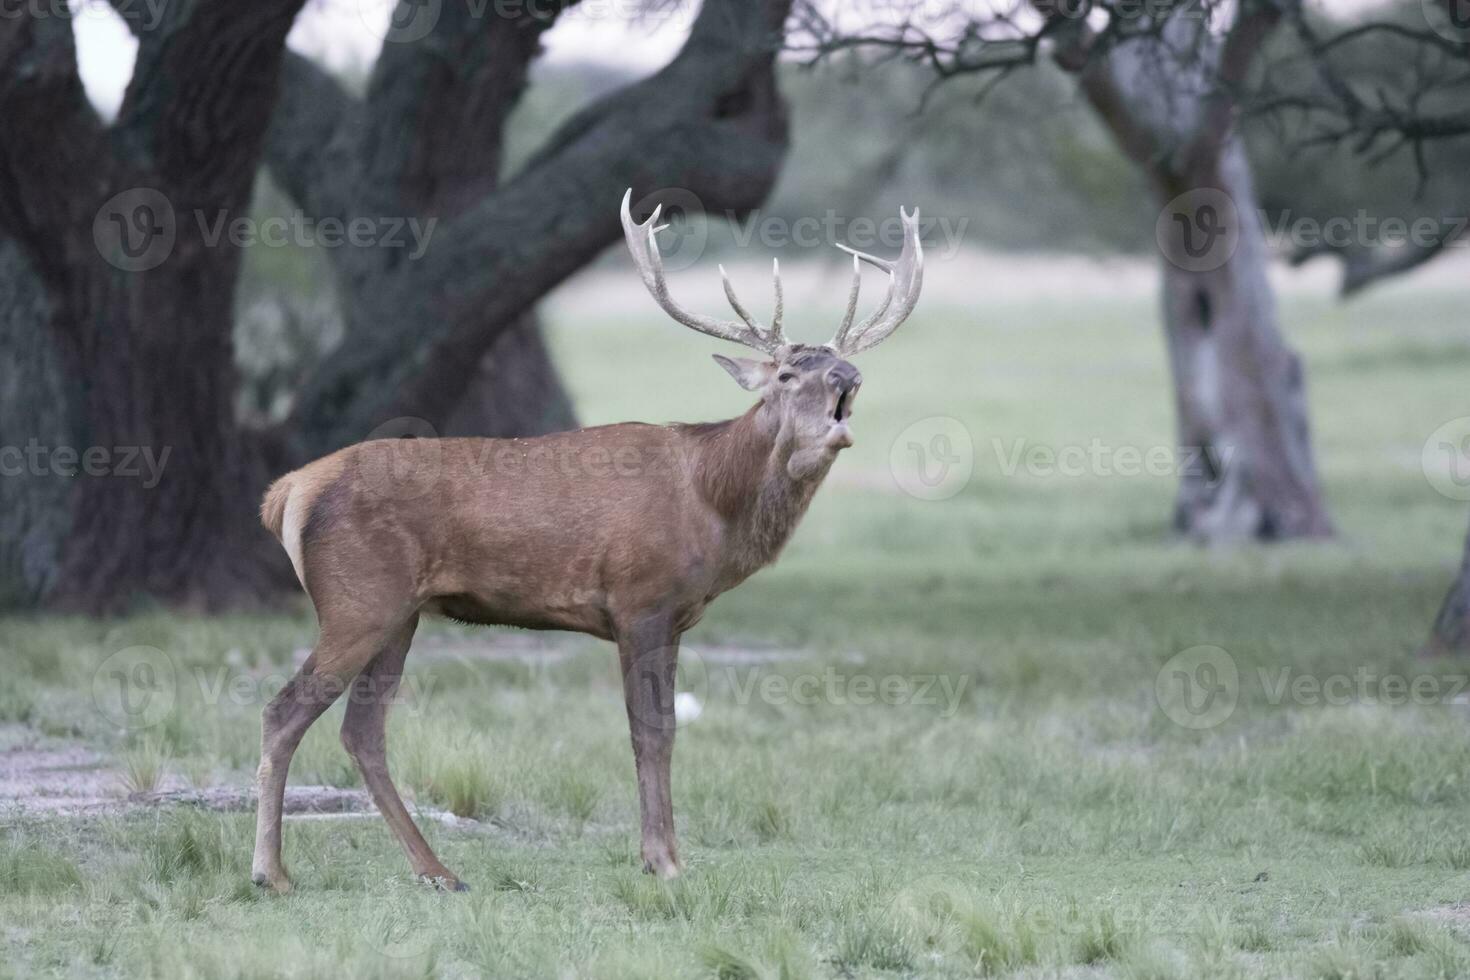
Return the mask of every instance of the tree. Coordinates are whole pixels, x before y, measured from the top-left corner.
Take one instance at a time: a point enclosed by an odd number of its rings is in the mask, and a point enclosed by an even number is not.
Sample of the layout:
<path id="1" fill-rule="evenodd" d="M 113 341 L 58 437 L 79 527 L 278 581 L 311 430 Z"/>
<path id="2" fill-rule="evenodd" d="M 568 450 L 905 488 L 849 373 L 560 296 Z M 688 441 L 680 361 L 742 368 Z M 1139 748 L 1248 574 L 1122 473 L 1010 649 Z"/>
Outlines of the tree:
<path id="1" fill-rule="evenodd" d="M 623 189 L 685 188 L 712 207 L 741 212 L 759 205 L 774 183 L 787 143 L 785 116 L 772 69 L 788 5 L 784 0 L 706 0 L 683 49 L 664 69 L 591 104 L 568 121 L 512 180 L 498 183 L 498 167 L 477 166 L 478 153 L 497 159 L 501 126 L 522 87 L 540 35 L 568 4 L 480 7 L 485 16 L 465 20 L 447 3 L 440 23 L 418 44 L 386 45 L 362 107 L 282 47 L 302 0 L 200 0 L 163 6 L 160 24 L 138 27 L 137 65 L 116 121 L 106 126 L 85 100 L 69 21 L 36 11 L 0 19 L 0 233 L 0 273 L 22 271 L 2 286 L 16 295 L 0 320 L 17 373 L 0 390 L 0 407 L 31 406 L 27 414 L 0 416 L 0 446 L 45 441 L 18 481 L 1 481 L 6 527 L 22 545 L 0 554 L 7 596 L 92 611 L 117 608 L 140 594 L 217 606 L 269 594 L 282 579 L 253 514 L 267 475 L 366 436 L 385 421 L 411 416 L 445 432 L 494 342 L 517 324 L 539 298 L 619 237 L 615 204 Z M 307 381 L 287 422 L 267 431 L 249 431 L 235 419 L 231 305 L 243 244 L 216 230 L 248 215 L 252 182 L 268 148 L 272 168 L 308 215 L 444 216 L 411 272 L 401 250 L 358 248 L 335 263 L 347 310 L 346 339 Z M 441 42 L 473 65 L 474 99 L 449 78 L 456 63 L 437 56 Z M 165 460 L 155 483 L 120 471 L 142 448 Z"/>
<path id="2" fill-rule="evenodd" d="M 1075 77 L 1082 92 L 1128 158 L 1145 172 L 1162 212 L 1159 225 L 1163 281 L 1163 316 L 1173 378 L 1179 443 L 1204 463 L 1182 471 L 1173 520 L 1177 529 L 1200 540 L 1270 539 L 1331 534 L 1310 441 L 1303 366 L 1283 340 L 1266 271 L 1268 255 L 1245 151 L 1235 127 L 1239 90 L 1279 14 L 1266 0 L 1243 0 L 1227 31 L 1213 28 L 1224 5 L 1210 2 L 1169 6 L 1036 0 L 1031 7 L 980 19 L 942 21 L 952 33 L 936 38 L 931 26 L 907 19 L 872 33 L 845 33 L 808 7 L 803 24 L 820 56 L 845 48 L 874 48 L 911 57 L 931 66 L 938 80 L 981 74 L 993 82 L 1047 53 Z"/>
<path id="3" fill-rule="evenodd" d="M 1359 241 L 1300 250 L 1292 258 L 1298 264 L 1319 255 L 1333 255 L 1343 264 L 1342 295 L 1347 299 L 1374 285 L 1421 267 L 1464 239 L 1470 196 L 1465 179 L 1466 149 L 1470 142 L 1470 113 L 1463 108 L 1470 81 L 1470 12 L 1460 0 L 1435 0 L 1404 16 L 1376 15 L 1345 25 L 1313 23 L 1297 5 L 1288 7 L 1292 29 L 1311 68 L 1311 84 L 1270 90 L 1261 97 L 1259 112 L 1294 111 L 1306 122 L 1305 141 L 1312 145 L 1345 146 L 1371 164 L 1400 153 L 1410 157 L 1417 171 L 1420 197 L 1434 177 L 1446 178 L 1455 185 L 1443 195 L 1442 210 L 1426 214 L 1436 231 L 1425 238 L 1413 238 L 1394 247 Z M 1470 537 L 1467 533 L 1459 571 L 1449 588 L 1422 650 L 1429 655 L 1470 654 Z"/>

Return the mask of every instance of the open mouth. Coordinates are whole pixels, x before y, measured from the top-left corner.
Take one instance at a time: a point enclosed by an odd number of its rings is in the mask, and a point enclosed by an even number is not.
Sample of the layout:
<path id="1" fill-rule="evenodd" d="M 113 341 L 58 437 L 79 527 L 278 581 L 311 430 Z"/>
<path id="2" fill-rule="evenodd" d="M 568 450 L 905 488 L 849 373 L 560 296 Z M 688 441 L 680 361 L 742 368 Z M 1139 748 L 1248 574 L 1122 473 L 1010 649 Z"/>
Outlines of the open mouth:
<path id="1" fill-rule="evenodd" d="M 844 391 L 839 395 L 834 412 L 834 421 L 840 422 L 844 420 L 847 415 L 850 415 L 848 404 L 850 396 L 850 391 Z"/>

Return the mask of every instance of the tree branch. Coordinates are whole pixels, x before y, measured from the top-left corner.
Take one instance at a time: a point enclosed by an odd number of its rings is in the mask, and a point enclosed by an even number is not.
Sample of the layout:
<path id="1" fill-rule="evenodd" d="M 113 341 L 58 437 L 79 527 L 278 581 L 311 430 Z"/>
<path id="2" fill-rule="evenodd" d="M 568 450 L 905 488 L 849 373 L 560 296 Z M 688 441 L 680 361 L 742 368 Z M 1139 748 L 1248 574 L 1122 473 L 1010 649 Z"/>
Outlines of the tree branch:
<path id="1" fill-rule="evenodd" d="M 105 128 L 88 101 L 78 73 L 74 41 L 69 18 L 16 13 L 0 18 L 0 227 L 27 251 L 41 275 L 52 284 L 68 261 L 67 236 L 90 224 L 102 201 L 96 192 L 109 186 L 114 160 Z"/>
<path id="2" fill-rule="evenodd" d="M 186 199 L 174 205 L 188 207 L 220 204 L 218 188 L 227 187 L 232 200 L 248 200 L 259 157 L 259 146 L 275 103 L 285 38 L 304 0 L 198 0 L 164 5 L 160 25 L 140 32 L 135 70 L 115 124 L 119 140 L 139 168 L 155 173 Z"/>
<path id="3" fill-rule="evenodd" d="M 297 205 L 317 220 L 346 217 L 358 166 L 351 149 L 352 138 L 362 106 L 330 73 L 298 54 L 288 51 L 282 65 L 280 91 L 265 137 L 264 159 L 274 178 Z"/>
<path id="4" fill-rule="evenodd" d="M 486 346 L 543 295 L 621 235 L 615 206 L 626 186 L 643 195 L 658 188 L 681 187 L 697 195 L 708 208 L 746 209 L 758 205 L 773 186 L 786 145 L 785 115 L 774 82 L 773 65 L 789 0 L 707 0 L 682 51 L 664 70 L 602 101 L 598 119 L 580 115 L 549 140 L 556 152 L 538 155 L 535 165 L 443 226 L 411 274 L 412 297 L 394 296 L 411 311 L 417 330 L 369 319 L 358 324 L 303 391 L 288 427 L 306 457 L 360 438 L 380 421 L 400 415 L 444 419 Z M 393 275 L 368 288 L 396 289 Z"/>

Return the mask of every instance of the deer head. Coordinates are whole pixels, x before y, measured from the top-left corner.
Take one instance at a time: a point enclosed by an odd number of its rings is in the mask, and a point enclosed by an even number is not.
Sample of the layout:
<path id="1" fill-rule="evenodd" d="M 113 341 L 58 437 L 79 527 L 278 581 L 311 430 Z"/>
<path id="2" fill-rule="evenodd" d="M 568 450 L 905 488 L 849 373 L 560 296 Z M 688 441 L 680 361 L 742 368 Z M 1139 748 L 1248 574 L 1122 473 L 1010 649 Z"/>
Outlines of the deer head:
<path id="1" fill-rule="evenodd" d="M 735 358 L 717 354 L 713 358 L 744 388 L 760 394 L 763 408 L 791 452 L 788 464 L 789 475 L 799 479 L 814 472 L 852 442 L 849 422 L 863 375 L 846 359 L 875 346 L 892 334 L 908 317 L 917 302 L 922 284 L 922 248 L 917 207 L 911 214 L 901 210 L 904 238 L 901 256 L 894 263 L 838 244 L 853 256 L 853 276 L 843 320 L 830 342 L 816 346 L 788 342 L 781 330 L 783 303 L 778 260 L 773 260 L 775 307 L 769 326 L 760 322 L 742 305 L 722 265 L 719 269 L 726 296 L 740 321 L 723 320 L 687 311 L 670 296 L 656 240 L 661 205 L 642 225 L 634 220 L 630 211 L 631 187 L 622 200 L 621 219 L 626 242 L 646 287 L 658 303 L 675 321 L 702 333 L 749 347 L 766 355 L 763 359 Z M 868 317 L 854 325 L 864 260 L 889 274 L 886 297 Z"/>

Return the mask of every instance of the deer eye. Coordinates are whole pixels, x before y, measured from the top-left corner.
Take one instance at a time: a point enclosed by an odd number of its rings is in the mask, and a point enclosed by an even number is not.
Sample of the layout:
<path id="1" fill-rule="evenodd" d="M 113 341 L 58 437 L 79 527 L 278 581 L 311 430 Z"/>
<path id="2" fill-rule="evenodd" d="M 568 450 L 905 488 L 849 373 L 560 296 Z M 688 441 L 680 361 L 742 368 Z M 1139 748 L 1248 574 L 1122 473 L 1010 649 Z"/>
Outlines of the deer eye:
<path id="1" fill-rule="evenodd" d="M 786 371 L 780 373 L 778 376 L 778 381 L 785 383 L 794 379 L 796 375 L 792 372 Z"/>

